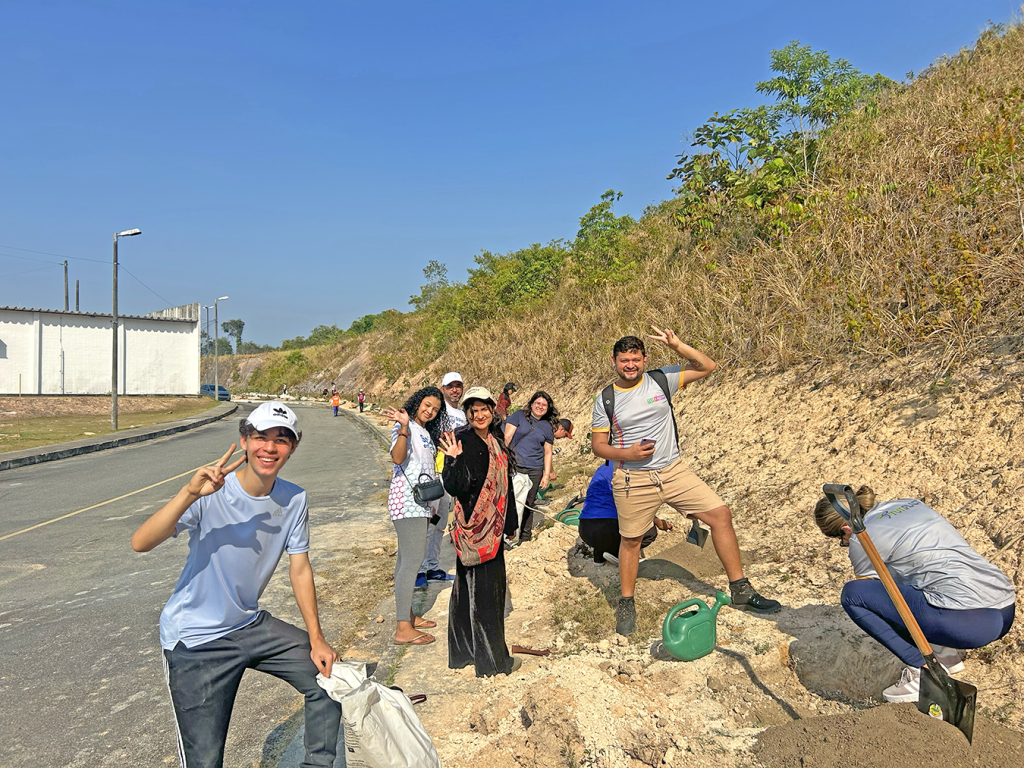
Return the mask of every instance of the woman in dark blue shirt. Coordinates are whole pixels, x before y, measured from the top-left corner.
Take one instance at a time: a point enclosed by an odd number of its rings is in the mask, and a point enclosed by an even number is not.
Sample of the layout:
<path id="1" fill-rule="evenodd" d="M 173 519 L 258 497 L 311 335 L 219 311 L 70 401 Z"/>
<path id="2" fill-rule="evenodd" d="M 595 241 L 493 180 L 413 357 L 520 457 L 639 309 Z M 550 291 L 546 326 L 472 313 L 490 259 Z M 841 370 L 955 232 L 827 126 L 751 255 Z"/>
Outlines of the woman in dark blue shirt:
<path id="1" fill-rule="evenodd" d="M 558 413 L 551 397 L 546 392 L 538 391 L 530 399 L 526 407 L 508 417 L 504 429 L 505 441 L 515 453 L 518 472 L 527 476 L 530 482 L 530 488 L 525 499 L 525 507 L 521 512 L 520 541 L 529 541 L 532 537 L 533 511 L 539 489 L 548 487 L 551 478 L 554 435 L 554 429 L 558 423 Z"/>

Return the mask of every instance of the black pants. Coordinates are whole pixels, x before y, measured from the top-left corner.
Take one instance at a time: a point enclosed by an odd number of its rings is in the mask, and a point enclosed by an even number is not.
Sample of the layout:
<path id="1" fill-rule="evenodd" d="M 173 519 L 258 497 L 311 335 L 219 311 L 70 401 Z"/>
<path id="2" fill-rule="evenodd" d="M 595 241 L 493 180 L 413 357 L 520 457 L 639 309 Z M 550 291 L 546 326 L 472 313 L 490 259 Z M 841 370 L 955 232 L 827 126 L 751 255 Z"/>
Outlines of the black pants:
<path id="1" fill-rule="evenodd" d="M 179 757 L 183 768 L 221 768 L 228 726 L 238 687 L 245 669 L 256 669 L 284 680 L 305 695 L 305 758 L 301 765 L 305 768 L 330 768 L 335 762 L 341 712 L 341 707 L 316 682 L 317 668 L 310 656 L 311 646 L 306 632 L 263 611 L 252 623 L 221 638 L 189 649 L 180 641 L 173 650 L 164 650 L 165 677 L 171 694 L 178 733 Z"/>
<path id="2" fill-rule="evenodd" d="M 503 549 L 499 547 L 496 557 L 479 565 L 468 567 L 456 558 L 456 578 L 453 583 L 449 603 L 448 640 L 449 668 L 458 669 L 474 664 L 476 677 L 510 674 L 513 662 L 505 641 L 505 618 L 510 607 Z"/>
<path id="3" fill-rule="evenodd" d="M 359 402 L 359 409 L 360 413 L 362 413 L 364 408 L 364 404 L 363 402 Z"/>
<path id="4" fill-rule="evenodd" d="M 593 558 L 595 563 L 605 563 L 604 554 L 609 553 L 618 556 L 621 541 L 617 518 L 588 518 L 579 520 L 579 533 L 584 542 L 593 549 Z M 648 547 L 656 540 L 658 529 L 653 525 L 644 535 L 641 542 L 641 549 Z"/>
<path id="5" fill-rule="evenodd" d="M 525 508 L 523 512 L 523 518 L 521 523 L 520 540 L 525 542 L 532 540 L 533 518 L 534 513 L 532 508 L 536 508 L 536 502 L 541 480 L 543 476 L 544 472 L 543 468 L 533 469 L 520 468 L 518 471 L 528 476 L 531 480 L 532 484 L 525 500 Z"/>

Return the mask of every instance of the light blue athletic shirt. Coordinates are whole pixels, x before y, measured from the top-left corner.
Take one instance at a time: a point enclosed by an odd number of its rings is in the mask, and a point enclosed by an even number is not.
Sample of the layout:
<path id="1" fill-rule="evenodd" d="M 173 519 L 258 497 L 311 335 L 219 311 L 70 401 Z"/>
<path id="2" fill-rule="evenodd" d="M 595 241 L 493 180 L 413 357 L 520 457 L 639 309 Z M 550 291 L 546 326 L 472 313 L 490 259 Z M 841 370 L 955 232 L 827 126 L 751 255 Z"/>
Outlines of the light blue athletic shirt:
<path id="1" fill-rule="evenodd" d="M 996 567 L 974 550 L 957 530 L 938 513 L 917 499 L 899 499 L 878 504 L 863 516 L 867 532 L 895 581 L 922 591 L 929 605 L 939 608 L 962 610 L 985 608 L 1001 609 L 1015 602 L 1015 592 L 1012 582 Z M 878 577 L 861 543 L 855 537 L 850 541 L 849 555 L 856 574 L 863 577 Z"/>
<path id="2" fill-rule="evenodd" d="M 269 496 L 255 498 L 243 490 L 235 474 L 230 474 L 221 490 L 194 502 L 177 523 L 174 536 L 188 530 L 190 535 L 187 561 L 173 593 L 162 611 L 160 622 L 160 641 L 164 649 L 172 649 L 180 641 L 190 648 L 215 640 L 254 621 L 259 611 L 258 601 L 270 580 L 283 552 L 301 554 L 309 550 L 308 509 L 306 492 L 298 486 L 278 478 Z"/>

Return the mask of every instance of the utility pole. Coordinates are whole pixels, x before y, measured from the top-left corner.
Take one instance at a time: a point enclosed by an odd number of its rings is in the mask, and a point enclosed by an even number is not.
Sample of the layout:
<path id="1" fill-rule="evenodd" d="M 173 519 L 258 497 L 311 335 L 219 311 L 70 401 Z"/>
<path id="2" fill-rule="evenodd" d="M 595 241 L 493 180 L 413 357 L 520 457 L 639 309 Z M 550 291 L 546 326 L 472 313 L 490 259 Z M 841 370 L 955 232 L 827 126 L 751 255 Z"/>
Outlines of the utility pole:
<path id="1" fill-rule="evenodd" d="M 79 310 L 79 280 L 76 278 L 75 293 L 76 298 L 75 303 L 75 311 L 78 312 Z"/>
<path id="2" fill-rule="evenodd" d="M 118 238 L 124 236 L 133 236 L 141 234 L 141 229 L 124 230 L 119 233 L 115 232 L 113 236 L 113 274 L 112 297 L 112 370 L 111 415 L 111 427 L 115 432 L 118 428 L 118 302 Z"/>
<path id="3" fill-rule="evenodd" d="M 68 268 L 68 264 L 67 260 L 63 260 L 64 280 L 64 310 L 65 312 L 69 310 L 69 297 Z"/>
<path id="4" fill-rule="evenodd" d="M 111 424 L 113 432 L 118 429 L 118 323 L 117 317 L 118 289 L 117 281 L 118 275 L 118 233 L 113 234 L 113 273 L 112 296 L 112 381 L 111 404 Z"/>
<path id="5" fill-rule="evenodd" d="M 214 380 L 214 384 L 215 400 L 219 402 L 219 372 L 218 368 L 219 358 L 219 333 L 218 302 L 221 300 L 228 300 L 228 296 L 216 298 L 214 307 L 215 311 L 214 323 L 215 337 L 215 343 L 214 347 L 215 357 Z"/>

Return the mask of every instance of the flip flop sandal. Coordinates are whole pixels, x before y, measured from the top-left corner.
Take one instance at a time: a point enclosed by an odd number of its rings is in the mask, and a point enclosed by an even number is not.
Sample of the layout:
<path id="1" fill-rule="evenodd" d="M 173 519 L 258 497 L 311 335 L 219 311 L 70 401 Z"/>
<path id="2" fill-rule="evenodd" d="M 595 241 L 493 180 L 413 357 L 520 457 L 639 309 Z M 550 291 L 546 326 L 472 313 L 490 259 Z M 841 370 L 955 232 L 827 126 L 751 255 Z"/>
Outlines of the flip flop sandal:
<path id="1" fill-rule="evenodd" d="M 549 656 L 551 652 L 550 649 L 533 649 L 517 645 L 511 645 L 511 654 L 520 654 L 544 657 Z"/>
<path id="2" fill-rule="evenodd" d="M 437 640 L 434 636 L 427 633 L 423 633 L 412 640 L 404 641 L 393 640 L 393 645 L 425 645 L 433 643 Z"/>
<path id="3" fill-rule="evenodd" d="M 427 698 L 427 694 L 416 694 L 408 696 L 411 703 L 414 705 L 420 704 L 425 702 Z"/>
<path id="4" fill-rule="evenodd" d="M 414 629 L 429 629 L 437 627 L 437 623 L 431 620 L 428 620 L 421 617 L 416 617 L 421 623 L 413 622 Z"/>

